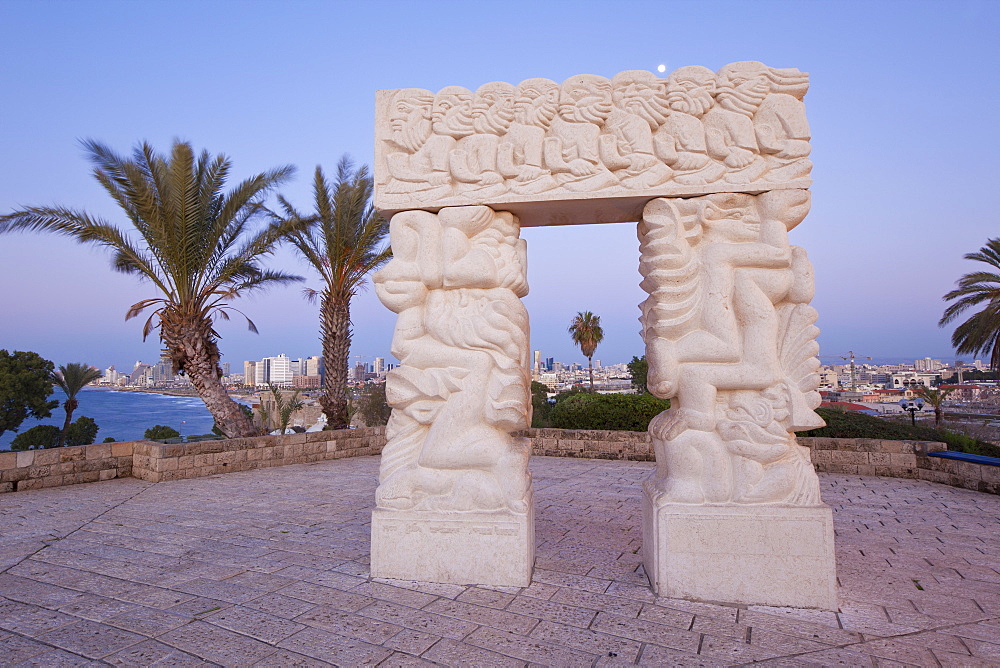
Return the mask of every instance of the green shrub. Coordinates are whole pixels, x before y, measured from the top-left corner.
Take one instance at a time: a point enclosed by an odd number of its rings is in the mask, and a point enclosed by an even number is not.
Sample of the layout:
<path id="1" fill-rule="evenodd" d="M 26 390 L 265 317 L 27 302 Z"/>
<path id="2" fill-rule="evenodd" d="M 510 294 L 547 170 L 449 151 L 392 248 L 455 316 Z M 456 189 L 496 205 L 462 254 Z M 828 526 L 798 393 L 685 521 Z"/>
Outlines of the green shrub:
<path id="1" fill-rule="evenodd" d="M 649 394 L 626 395 L 618 394 L 601 394 L 571 391 L 557 398 L 557 404 L 551 409 L 550 417 L 551 427 L 563 429 L 609 430 L 646 431 L 651 419 L 669 407 L 669 401 L 657 398 Z"/>
<path id="2" fill-rule="evenodd" d="M 148 440 L 166 440 L 180 437 L 180 433 L 176 430 L 168 426 L 160 425 L 156 425 L 144 431 L 144 438 Z"/>
<path id="3" fill-rule="evenodd" d="M 53 425 L 46 425 L 37 425 L 15 436 L 12 441 L 10 447 L 12 451 L 23 451 L 31 449 L 51 448 L 57 445 L 61 429 Z"/>
<path id="4" fill-rule="evenodd" d="M 93 419 L 85 416 L 81 416 L 70 425 L 67 431 L 65 446 L 75 446 L 93 444 L 100 429 Z"/>
<path id="5" fill-rule="evenodd" d="M 984 441 L 980 441 L 963 434 L 944 429 L 935 429 L 919 425 L 914 426 L 905 422 L 877 417 L 853 411 L 845 411 L 829 408 L 819 408 L 816 412 L 827 422 L 827 426 L 801 433 L 798 435 L 840 438 L 865 438 L 889 440 L 913 440 L 945 442 L 949 450 L 1000 458 L 1000 447 Z"/>

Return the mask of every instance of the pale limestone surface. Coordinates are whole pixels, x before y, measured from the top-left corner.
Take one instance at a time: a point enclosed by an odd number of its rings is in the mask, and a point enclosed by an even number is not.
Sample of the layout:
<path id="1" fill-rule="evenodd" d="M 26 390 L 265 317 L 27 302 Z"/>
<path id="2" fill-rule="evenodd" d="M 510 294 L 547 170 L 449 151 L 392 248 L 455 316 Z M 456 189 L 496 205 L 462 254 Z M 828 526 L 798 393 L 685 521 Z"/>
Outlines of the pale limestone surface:
<path id="1" fill-rule="evenodd" d="M 838 551 L 840 611 L 823 612 L 770 607 L 701 604 L 652 594 L 640 563 L 639 511 L 643 479 L 654 469 L 652 463 L 537 457 L 532 460 L 537 508 L 537 566 L 528 588 L 428 584 L 372 579 L 368 571 L 368 523 L 378 468 L 377 457 L 362 457 L 159 483 L 125 479 L 0 495 L 0 663 L 14 665 L 332 665 L 685 665 L 848 665 L 993 666 L 1000 654 L 1000 497 L 914 480 L 820 474 L 822 497 L 833 509 Z"/>
<path id="2" fill-rule="evenodd" d="M 393 411 L 387 428 L 376 500 L 378 508 L 372 520 L 373 572 L 382 577 L 466 584 L 524 585 L 530 580 L 534 540 L 528 441 L 510 434 L 530 425 L 530 376 L 528 372 L 528 317 L 520 298 L 527 294 L 526 251 L 516 217 L 480 206 L 444 208 L 437 214 L 414 210 L 395 215 L 389 225 L 394 258 L 374 276 L 377 294 L 387 307 L 399 314 L 390 352 L 402 363 L 387 375 L 386 396 Z"/>
<path id="3" fill-rule="evenodd" d="M 683 197 L 720 192 L 760 193 L 771 189 L 810 186 L 810 133 L 802 101 L 808 88 L 808 75 L 795 69 L 772 69 L 756 61 L 729 64 L 715 73 L 700 67 L 682 67 L 663 79 L 647 71 L 625 71 L 609 79 L 593 75 L 576 75 L 559 84 L 546 79 L 529 79 L 516 86 L 502 82 L 487 83 L 474 92 L 454 85 L 434 93 L 423 89 L 379 90 L 376 100 L 375 205 L 386 214 L 413 209 L 436 210 L 443 206 L 481 204 L 513 212 L 524 226 L 637 221 L 644 203 L 654 197 Z"/>
<path id="4" fill-rule="evenodd" d="M 813 293 L 812 268 L 803 249 L 788 245 L 788 234 L 807 214 L 811 197 L 807 190 L 776 190 L 759 195 L 719 194 L 687 199 L 661 198 L 648 203 L 639 227 L 641 287 L 650 295 L 640 308 L 649 369 L 648 388 L 655 396 L 672 399 L 671 408 L 653 419 L 649 427 L 658 469 L 646 482 L 644 503 L 645 565 L 658 593 L 697 599 L 834 609 L 836 568 L 829 509 L 821 505 L 818 482 L 807 448 L 796 443 L 795 432 L 823 425 L 813 409 L 819 405 L 816 312 L 809 304 Z"/>

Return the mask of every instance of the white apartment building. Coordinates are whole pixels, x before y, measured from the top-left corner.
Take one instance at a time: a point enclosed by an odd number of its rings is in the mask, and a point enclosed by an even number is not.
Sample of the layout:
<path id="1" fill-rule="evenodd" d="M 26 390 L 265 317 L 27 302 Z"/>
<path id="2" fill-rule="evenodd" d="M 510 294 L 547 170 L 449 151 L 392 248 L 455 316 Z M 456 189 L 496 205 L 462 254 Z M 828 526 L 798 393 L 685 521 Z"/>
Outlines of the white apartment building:
<path id="1" fill-rule="evenodd" d="M 286 386 L 291 386 L 293 377 L 292 368 L 292 361 L 283 353 L 276 357 L 266 357 L 256 363 L 255 372 L 255 385 L 259 387 L 266 386 L 269 382 L 279 387 Z"/>

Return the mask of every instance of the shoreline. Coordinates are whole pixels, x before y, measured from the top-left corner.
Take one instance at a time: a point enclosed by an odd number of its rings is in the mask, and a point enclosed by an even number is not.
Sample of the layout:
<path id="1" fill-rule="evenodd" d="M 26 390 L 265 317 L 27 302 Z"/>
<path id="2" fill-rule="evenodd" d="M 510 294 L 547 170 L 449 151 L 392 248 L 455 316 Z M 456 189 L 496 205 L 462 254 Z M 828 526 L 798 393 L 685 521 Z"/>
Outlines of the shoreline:
<path id="1" fill-rule="evenodd" d="M 89 386 L 85 389 L 97 391 L 107 391 L 131 393 L 135 393 L 158 394 L 167 396 L 193 398 L 201 398 L 193 388 L 154 388 L 118 387 Z M 252 399 L 253 393 L 233 392 L 227 390 L 227 394 L 235 400 L 244 400 L 248 401 Z"/>

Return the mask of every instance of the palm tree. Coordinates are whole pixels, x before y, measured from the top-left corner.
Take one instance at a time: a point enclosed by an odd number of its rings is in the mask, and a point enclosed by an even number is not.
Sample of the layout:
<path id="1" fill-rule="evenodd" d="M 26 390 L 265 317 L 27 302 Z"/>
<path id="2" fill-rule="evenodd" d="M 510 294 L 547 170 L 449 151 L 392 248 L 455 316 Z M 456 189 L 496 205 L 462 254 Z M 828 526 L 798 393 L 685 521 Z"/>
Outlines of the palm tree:
<path id="1" fill-rule="evenodd" d="M 954 320 L 970 307 L 985 303 L 984 308 L 970 317 L 956 328 L 952 335 L 951 341 L 957 352 L 975 355 L 990 353 L 990 367 L 994 369 L 1000 368 L 1000 272 L 1000 237 L 991 239 L 977 252 L 964 255 L 965 259 L 982 262 L 990 266 L 990 270 L 976 271 L 963 276 L 955 283 L 958 287 L 945 295 L 944 301 L 956 300 L 946 308 L 938 325 L 943 326 Z"/>
<path id="2" fill-rule="evenodd" d="M 933 408 L 935 417 L 935 428 L 940 427 L 940 423 L 942 418 L 943 404 L 954 388 L 947 389 L 933 388 L 929 388 L 925 386 L 920 386 L 917 391 L 920 396 L 924 398 L 929 405 Z"/>
<path id="3" fill-rule="evenodd" d="M 603 330 L 600 325 L 600 316 L 596 316 L 590 311 L 578 313 L 572 321 L 568 329 L 574 343 L 578 345 L 588 360 L 591 393 L 594 391 L 593 370 L 592 359 L 598 345 L 604 338 Z"/>
<path id="4" fill-rule="evenodd" d="M 365 277 L 391 259 L 391 249 L 386 245 L 381 245 L 388 233 L 388 223 L 371 205 L 373 181 L 365 165 L 355 169 L 350 159 L 345 155 L 338 163 L 336 177 L 332 183 L 327 180 L 321 167 L 316 168 L 313 187 L 315 212 L 308 216 L 301 214 L 283 198 L 279 197 L 284 216 L 274 216 L 281 225 L 305 220 L 308 229 L 295 224 L 295 230 L 288 238 L 302 257 L 319 275 L 323 283 L 322 290 L 306 289 L 306 296 L 311 299 L 320 298 L 320 324 L 325 372 L 323 394 L 320 401 L 329 429 L 345 429 L 349 425 L 347 386 L 348 365 L 351 336 L 350 301 L 364 286 Z"/>
<path id="5" fill-rule="evenodd" d="M 279 430 L 279 434 L 285 434 L 293 413 L 305 405 L 303 401 L 299 399 L 300 390 L 296 390 L 289 396 L 284 395 L 274 383 L 267 383 L 271 396 L 270 405 L 266 405 L 263 401 L 258 409 L 261 422 L 265 431 Z"/>
<path id="6" fill-rule="evenodd" d="M 58 371 L 54 372 L 51 377 L 52 381 L 66 394 L 67 398 L 63 405 L 66 415 L 63 427 L 58 439 L 57 447 L 62 447 L 65 441 L 68 430 L 72 421 L 72 415 L 78 406 L 76 395 L 83 387 L 102 376 L 99 370 L 86 364 L 70 363 L 59 367 Z"/>
<path id="7" fill-rule="evenodd" d="M 143 329 L 144 340 L 155 328 L 170 354 L 174 372 L 185 372 L 225 435 L 238 438 L 257 434 L 257 429 L 221 385 L 219 337 L 213 325 L 217 319 L 229 320 L 231 300 L 256 290 L 302 278 L 261 267 L 260 259 L 270 254 L 291 226 L 271 226 L 255 230 L 250 224 L 265 211 L 262 201 L 270 191 L 291 176 L 295 168 L 287 166 L 252 176 L 225 193 L 223 189 L 232 164 L 224 155 L 211 156 L 206 150 L 196 157 L 189 143 L 175 141 L 169 156 L 158 155 L 148 143 L 138 144 L 130 157 L 122 157 L 101 143 L 89 139 L 82 143 L 97 180 L 123 211 L 136 234 L 78 210 L 59 207 L 29 207 L 0 217 L 0 233 L 24 230 L 53 232 L 112 250 L 114 269 L 152 284 L 160 294 L 132 305 L 126 315 L 126 321 L 153 307 Z M 257 329 L 247 318 L 251 332 Z"/>

